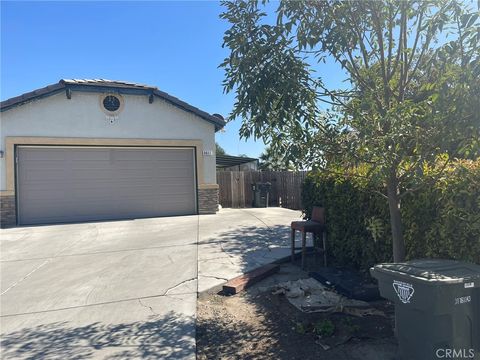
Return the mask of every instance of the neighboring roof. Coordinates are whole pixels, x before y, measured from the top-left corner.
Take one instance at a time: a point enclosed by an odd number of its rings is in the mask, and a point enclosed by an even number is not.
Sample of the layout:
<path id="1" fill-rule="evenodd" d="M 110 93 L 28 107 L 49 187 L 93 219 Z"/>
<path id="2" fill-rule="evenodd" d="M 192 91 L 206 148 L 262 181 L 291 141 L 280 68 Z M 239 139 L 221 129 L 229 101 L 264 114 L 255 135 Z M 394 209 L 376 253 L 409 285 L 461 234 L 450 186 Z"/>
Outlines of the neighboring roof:
<path id="1" fill-rule="evenodd" d="M 53 95 L 60 92 L 68 90 L 74 91 L 101 92 L 105 92 L 112 91 L 125 94 L 142 94 L 156 96 L 188 112 L 190 112 L 215 125 L 215 130 L 217 131 L 225 126 L 225 121 L 220 115 L 216 114 L 212 115 L 193 106 L 155 87 L 147 85 L 122 81 L 116 81 L 104 79 L 62 79 L 57 83 L 2 101 L 0 105 L 0 109 L 2 112 L 19 105 L 41 98 Z"/>
<path id="2" fill-rule="evenodd" d="M 226 167 L 235 166 L 255 161 L 259 160 L 255 158 L 244 157 L 225 155 L 221 155 L 217 154 L 216 157 L 216 166 L 219 167 Z"/>

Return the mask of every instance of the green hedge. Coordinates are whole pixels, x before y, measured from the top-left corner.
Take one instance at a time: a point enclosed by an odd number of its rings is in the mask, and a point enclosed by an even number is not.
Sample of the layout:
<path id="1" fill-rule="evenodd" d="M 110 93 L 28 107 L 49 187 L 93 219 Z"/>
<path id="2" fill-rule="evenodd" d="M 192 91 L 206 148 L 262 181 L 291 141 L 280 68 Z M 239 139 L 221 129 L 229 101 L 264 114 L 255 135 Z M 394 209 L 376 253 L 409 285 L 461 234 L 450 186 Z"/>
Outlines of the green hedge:
<path id="1" fill-rule="evenodd" d="M 401 208 L 407 254 L 407 259 L 427 257 L 457 259 L 480 263 L 480 159 L 476 161 L 461 161 L 454 163 L 434 185 L 425 186 L 413 193 L 408 194 L 402 201 Z M 392 244 L 389 221 L 388 205 L 385 198 L 375 192 L 377 188 L 370 183 L 357 177 L 332 175 L 327 173 L 310 172 L 307 176 L 303 187 L 302 194 L 305 214 L 308 218 L 314 205 L 326 207 L 329 255 L 332 264 L 365 269 L 376 263 L 392 261 Z M 428 174 L 421 180 L 429 184 L 433 183 Z"/>

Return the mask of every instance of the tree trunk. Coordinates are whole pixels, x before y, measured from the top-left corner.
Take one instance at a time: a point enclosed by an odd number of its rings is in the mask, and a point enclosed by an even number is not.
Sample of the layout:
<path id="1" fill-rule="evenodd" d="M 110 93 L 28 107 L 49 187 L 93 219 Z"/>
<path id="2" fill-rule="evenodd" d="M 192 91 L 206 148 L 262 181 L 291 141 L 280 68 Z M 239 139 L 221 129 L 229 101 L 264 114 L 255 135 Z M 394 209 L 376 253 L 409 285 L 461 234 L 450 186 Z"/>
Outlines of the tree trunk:
<path id="1" fill-rule="evenodd" d="M 405 245 L 403 235 L 402 223 L 400 209 L 400 200 L 398 192 L 398 186 L 396 177 L 392 176 L 389 180 L 387 184 L 387 191 L 391 225 L 393 244 L 393 254 L 394 262 L 401 262 L 405 260 Z"/>

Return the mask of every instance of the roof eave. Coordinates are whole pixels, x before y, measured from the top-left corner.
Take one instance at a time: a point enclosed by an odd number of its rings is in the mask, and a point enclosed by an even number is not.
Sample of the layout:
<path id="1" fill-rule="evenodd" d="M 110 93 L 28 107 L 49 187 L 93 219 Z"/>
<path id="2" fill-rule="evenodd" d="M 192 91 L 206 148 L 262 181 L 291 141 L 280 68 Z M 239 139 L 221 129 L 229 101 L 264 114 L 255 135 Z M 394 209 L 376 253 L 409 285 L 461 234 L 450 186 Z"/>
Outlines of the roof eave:
<path id="1" fill-rule="evenodd" d="M 107 84 L 78 83 L 78 84 L 60 80 L 59 82 L 31 92 L 25 93 L 19 96 L 8 99 L 0 103 L 0 112 L 6 111 L 15 107 L 23 105 L 29 102 L 54 95 L 64 90 L 69 89 L 74 91 L 93 92 L 117 92 L 122 94 L 139 95 L 153 95 L 199 117 L 208 122 L 212 123 L 215 127 L 215 131 L 219 131 L 225 126 L 226 122 L 221 119 L 207 113 L 179 99 L 153 87 L 146 87 L 142 88 L 127 85 Z"/>
<path id="2" fill-rule="evenodd" d="M 5 100 L 0 103 L 0 111 L 2 112 L 10 109 L 27 103 L 35 100 L 40 99 L 54 95 L 64 90 L 66 85 L 60 83 L 56 83 L 30 92 L 25 93 L 21 95 Z"/>

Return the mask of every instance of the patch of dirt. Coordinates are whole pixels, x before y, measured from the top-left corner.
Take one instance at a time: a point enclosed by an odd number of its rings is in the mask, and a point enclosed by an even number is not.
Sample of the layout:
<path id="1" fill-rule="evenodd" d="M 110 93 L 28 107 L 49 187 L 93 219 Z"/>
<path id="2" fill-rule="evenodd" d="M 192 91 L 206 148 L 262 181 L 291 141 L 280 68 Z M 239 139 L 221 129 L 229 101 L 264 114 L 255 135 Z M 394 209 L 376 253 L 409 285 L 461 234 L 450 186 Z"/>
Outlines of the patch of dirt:
<path id="1" fill-rule="evenodd" d="M 307 314 L 300 311 L 290 304 L 284 295 L 274 295 L 268 290 L 259 291 L 263 283 L 259 283 L 256 287 L 231 297 L 227 297 L 215 294 L 203 296 L 198 302 L 197 309 L 197 358 L 201 360 L 208 359 L 285 359 L 360 360 L 383 360 L 394 359 L 397 347 L 393 332 L 393 306 L 381 300 L 371 305 L 382 311 L 388 316 L 373 316 L 357 317 L 339 313 L 331 314 L 313 313 Z"/>

